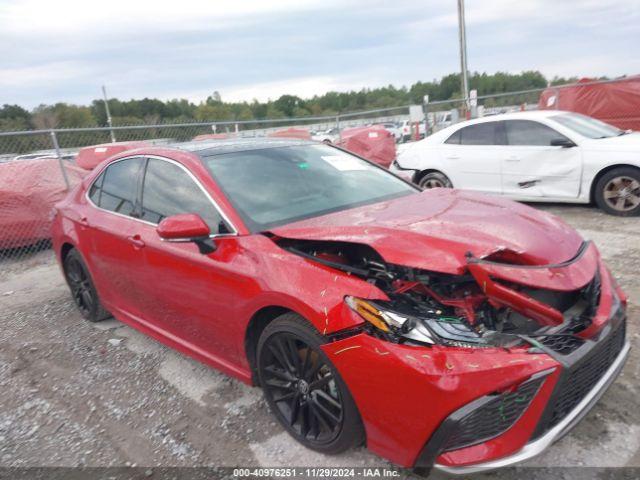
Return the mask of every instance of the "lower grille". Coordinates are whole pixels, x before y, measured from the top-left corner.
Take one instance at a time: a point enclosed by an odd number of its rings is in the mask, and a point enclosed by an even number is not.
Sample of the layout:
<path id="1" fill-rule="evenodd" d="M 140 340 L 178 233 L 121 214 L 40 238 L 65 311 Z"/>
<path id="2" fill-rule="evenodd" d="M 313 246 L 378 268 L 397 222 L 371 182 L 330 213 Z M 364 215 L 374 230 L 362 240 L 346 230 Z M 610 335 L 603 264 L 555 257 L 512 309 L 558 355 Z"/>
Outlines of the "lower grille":
<path id="1" fill-rule="evenodd" d="M 578 337 L 573 336 L 570 334 L 556 334 L 544 336 L 538 341 L 548 348 L 562 355 L 567 355 L 572 353 L 584 344 L 584 340 Z"/>
<path id="2" fill-rule="evenodd" d="M 536 436 L 540 436 L 555 426 L 573 410 L 578 404 L 593 388 L 613 363 L 624 346 L 625 338 L 625 322 L 623 321 L 608 337 L 595 346 L 589 354 L 575 365 L 569 368 L 557 386 L 549 409 L 549 414 L 545 415 L 546 420 L 538 429 Z"/>
<path id="3" fill-rule="evenodd" d="M 545 378 L 536 378 L 523 383 L 516 391 L 507 393 L 489 396 L 484 404 L 459 420 L 450 434 L 443 446 L 444 451 L 454 450 L 484 442 L 505 432 L 518 420 L 531 402 Z"/>

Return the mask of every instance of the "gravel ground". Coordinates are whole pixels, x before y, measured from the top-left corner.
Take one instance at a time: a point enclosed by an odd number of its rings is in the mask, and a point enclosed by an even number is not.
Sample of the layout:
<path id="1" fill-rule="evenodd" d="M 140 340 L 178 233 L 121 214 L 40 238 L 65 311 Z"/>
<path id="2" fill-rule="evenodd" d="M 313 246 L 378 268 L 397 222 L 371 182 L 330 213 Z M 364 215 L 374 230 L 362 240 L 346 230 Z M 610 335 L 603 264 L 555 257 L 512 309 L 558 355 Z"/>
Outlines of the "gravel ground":
<path id="1" fill-rule="evenodd" d="M 14 260 L 0 259 L 0 479 L 3 467 L 90 467 L 141 466 L 145 476 L 162 467 L 209 466 L 391 466 L 362 447 L 332 458 L 301 448 L 273 421 L 259 389 L 248 387 L 171 350 L 113 319 L 94 325 L 81 320 L 50 250 L 45 249 Z M 629 337 L 635 347 L 622 375 L 587 417 L 571 433 L 540 456 L 520 466 L 492 474 L 491 478 L 518 478 L 525 474 L 536 477 L 585 478 L 587 469 L 559 469 L 555 467 L 596 466 L 640 466 L 639 350 L 640 248 L 640 219 L 618 219 L 589 207 L 546 205 L 538 206 L 560 216 L 597 244 L 615 275 L 630 296 Z M 412 477 L 409 471 L 400 471 L 400 477 Z"/>

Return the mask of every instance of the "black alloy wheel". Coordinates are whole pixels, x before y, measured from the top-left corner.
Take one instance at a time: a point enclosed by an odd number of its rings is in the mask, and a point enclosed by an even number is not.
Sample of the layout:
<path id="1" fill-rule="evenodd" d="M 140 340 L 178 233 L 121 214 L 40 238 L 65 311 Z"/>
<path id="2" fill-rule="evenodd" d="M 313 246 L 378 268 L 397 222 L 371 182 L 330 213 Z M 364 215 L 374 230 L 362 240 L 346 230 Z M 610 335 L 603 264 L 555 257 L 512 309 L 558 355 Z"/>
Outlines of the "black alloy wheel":
<path id="1" fill-rule="evenodd" d="M 359 415 L 349 392 L 325 354 L 318 348 L 322 337 L 300 317 L 294 314 L 286 314 L 268 325 L 261 337 L 258 348 L 258 357 L 260 382 L 270 407 L 280 422 L 294 438 L 307 447 L 327 453 L 336 453 L 346 450 L 357 442 L 361 442 L 364 434 Z"/>
<path id="2" fill-rule="evenodd" d="M 74 249 L 69 252 L 64 261 L 64 269 L 65 277 L 71 291 L 72 297 L 82 316 L 93 323 L 109 317 L 110 315 L 102 306 L 90 275 L 87 268 L 78 251 Z"/>

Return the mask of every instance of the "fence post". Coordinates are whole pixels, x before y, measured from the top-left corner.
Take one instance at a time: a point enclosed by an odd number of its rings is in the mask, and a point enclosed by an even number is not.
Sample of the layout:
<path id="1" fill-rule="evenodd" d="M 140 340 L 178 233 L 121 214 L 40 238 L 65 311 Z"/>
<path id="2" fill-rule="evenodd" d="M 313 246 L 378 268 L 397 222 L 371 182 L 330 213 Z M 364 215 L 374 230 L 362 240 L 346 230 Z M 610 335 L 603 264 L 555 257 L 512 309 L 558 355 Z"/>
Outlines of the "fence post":
<path id="1" fill-rule="evenodd" d="M 341 135 L 340 126 L 340 115 L 336 115 L 336 128 L 338 135 L 338 139 L 340 140 L 342 139 Z"/>
<path id="2" fill-rule="evenodd" d="M 66 170 L 65 170 L 61 153 L 56 134 L 54 130 L 51 130 L 50 133 L 52 141 L 56 154 L 61 171 L 67 189 L 71 188 L 67 175 Z"/>
<path id="3" fill-rule="evenodd" d="M 107 120 L 108 126 L 109 124 L 111 141 L 113 143 L 117 142 L 116 141 L 115 134 L 113 128 L 112 119 L 110 113 L 108 102 L 108 99 L 106 91 L 106 88 L 103 84 L 102 89 L 103 95 Z"/>

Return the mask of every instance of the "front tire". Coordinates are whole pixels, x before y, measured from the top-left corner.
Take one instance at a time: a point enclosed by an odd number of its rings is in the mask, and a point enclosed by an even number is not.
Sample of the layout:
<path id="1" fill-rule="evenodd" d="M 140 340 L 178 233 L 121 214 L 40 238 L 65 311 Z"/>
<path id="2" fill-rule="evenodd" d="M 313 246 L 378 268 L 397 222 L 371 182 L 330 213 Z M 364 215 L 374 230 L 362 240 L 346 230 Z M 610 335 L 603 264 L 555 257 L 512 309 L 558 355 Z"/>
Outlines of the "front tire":
<path id="1" fill-rule="evenodd" d="M 278 420 L 291 436 L 308 448 L 328 454 L 339 453 L 364 442 L 364 430 L 359 413 L 347 387 L 331 362 L 320 347 L 326 340 L 301 317 L 294 313 L 287 313 L 274 320 L 263 331 L 258 342 L 257 353 L 259 380 L 270 408 Z"/>
<path id="2" fill-rule="evenodd" d="M 66 256 L 63 263 L 63 268 L 66 280 L 71 290 L 72 296 L 75 303 L 83 318 L 91 322 L 98 322 L 107 319 L 112 315 L 102 306 L 89 271 L 80 254 L 76 249 L 72 249 Z"/>
<path id="3" fill-rule="evenodd" d="M 612 170 L 603 175 L 598 181 L 595 188 L 595 199 L 599 208 L 610 214 L 620 216 L 635 216 L 640 215 L 640 170 L 628 167 L 620 167 Z"/>
<path id="4" fill-rule="evenodd" d="M 433 171 L 425 174 L 421 176 L 418 182 L 418 186 L 424 190 L 434 188 L 452 188 L 452 184 L 448 177 L 442 173 L 437 171 Z"/>

